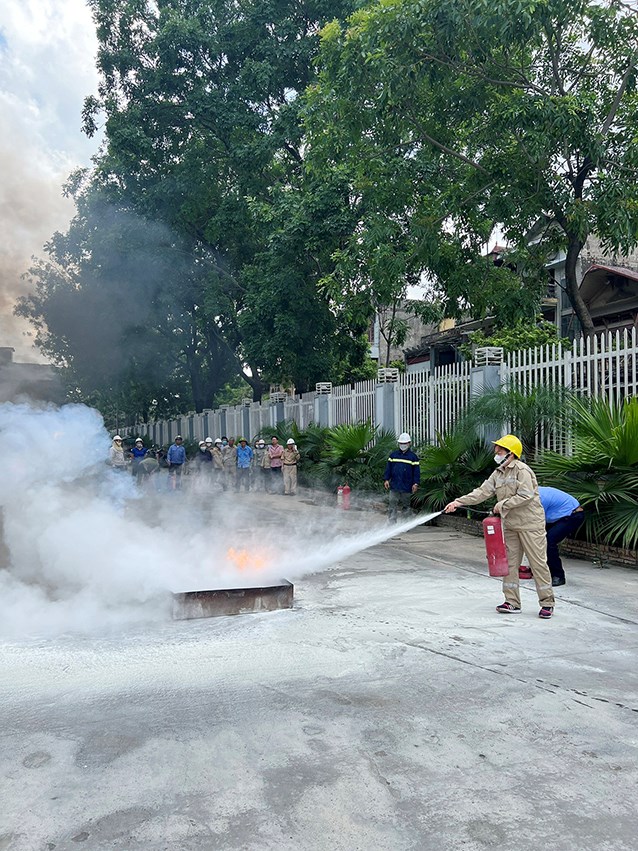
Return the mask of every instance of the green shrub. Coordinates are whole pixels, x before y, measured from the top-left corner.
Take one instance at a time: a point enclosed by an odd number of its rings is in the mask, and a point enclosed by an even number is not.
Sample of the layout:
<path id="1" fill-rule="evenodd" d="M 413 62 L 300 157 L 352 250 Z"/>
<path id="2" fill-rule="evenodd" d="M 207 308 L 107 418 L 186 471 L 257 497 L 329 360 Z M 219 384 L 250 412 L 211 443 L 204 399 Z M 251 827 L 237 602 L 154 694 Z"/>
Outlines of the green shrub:
<path id="1" fill-rule="evenodd" d="M 476 436 L 484 429 L 494 432 L 510 431 L 521 439 L 525 458 L 529 463 L 533 463 L 536 451 L 536 444 L 541 442 L 541 438 L 554 437 L 562 438 L 570 426 L 571 410 L 568 403 L 572 394 L 565 387 L 552 385 L 524 388 L 512 382 L 509 386 L 493 389 L 473 398 L 460 426 Z"/>
<path id="2" fill-rule="evenodd" d="M 630 548 L 638 547 L 638 398 L 632 397 L 619 404 L 600 399 L 573 399 L 570 404 L 573 414 L 572 437 L 572 454 L 568 456 L 553 452 L 544 452 L 535 467 L 543 484 L 555 486 L 574 495 L 586 510 L 586 532 L 589 540 Z"/>
<path id="3" fill-rule="evenodd" d="M 420 465 L 421 475 L 421 484 L 417 493 L 413 498 L 413 506 L 431 511 L 439 511 L 450 501 L 469 492 L 482 483 L 494 469 L 493 448 L 467 430 L 460 428 L 446 435 L 437 435 L 437 443 L 426 447 L 423 452 Z"/>
<path id="4" fill-rule="evenodd" d="M 335 488 L 340 484 L 348 483 L 352 488 L 370 491 L 379 490 L 382 485 L 385 465 L 390 452 L 396 448 L 396 437 L 393 433 L 376 428 L 369 422 L 347 425 L 341 425 L 328 430 L 325 439 L 325 446 L 321 454 L 321 459 L 309 472 L 318 482 L 331 489 Z"/>

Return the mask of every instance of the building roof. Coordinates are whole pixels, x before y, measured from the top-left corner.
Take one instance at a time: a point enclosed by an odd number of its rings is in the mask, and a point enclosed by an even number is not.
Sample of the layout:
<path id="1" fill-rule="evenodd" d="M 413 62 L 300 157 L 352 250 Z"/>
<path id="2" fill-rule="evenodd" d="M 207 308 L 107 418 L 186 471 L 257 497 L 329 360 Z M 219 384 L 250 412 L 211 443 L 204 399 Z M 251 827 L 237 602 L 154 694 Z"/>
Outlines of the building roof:
<path id="1" fill-rule="evenodd" d="M 621 267 L 599 264 L 594 264 L 585 271 L 580 286 L 580 292 L 585 302 L 588 303 L 596 299 L 601 292 L 619 279 L 623 279 L 638 283 L 638 271 L 627 267 Z"/>

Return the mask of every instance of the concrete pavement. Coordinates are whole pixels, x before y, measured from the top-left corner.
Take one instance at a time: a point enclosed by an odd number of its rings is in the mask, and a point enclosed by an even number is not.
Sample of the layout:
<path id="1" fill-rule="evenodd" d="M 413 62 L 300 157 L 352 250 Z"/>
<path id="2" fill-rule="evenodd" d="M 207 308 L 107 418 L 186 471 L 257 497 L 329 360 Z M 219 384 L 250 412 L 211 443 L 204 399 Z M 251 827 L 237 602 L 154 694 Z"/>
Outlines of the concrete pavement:
<path id="1" fill-rule="evenodd" d="M 623 569 L 598 570 L 583 562 L 567 561 L 568 584 L 557 590 L 556 616 L 541 622 L 532 583 L 524 583 L 522 615 L 500 617 L 493 608 L 502 600 L 499 581 L 487 577 L 482 541 L 445 529 L 421 527 L 296 582 L 296 605 L 292 611 L 213 620 L 156 623 L 114 634 L 4 641 L 1 646 L 0 757 L 0 851 L 243 849 L 247 851 L 410 851 L 554 848 L 563 851 L 635 851 L 638 832 L 636 793 L 638 786 L 638 573 Z M 303 531 L 305 518 L 322 513 L 329 534 L 332 507 L 316 508 L 297 500 L 251 494 L 242 497 L 248 510 L 277 523 L 286 518 Z M 371 520 L 355 512 L 347 521 L 355 531 Z"/>

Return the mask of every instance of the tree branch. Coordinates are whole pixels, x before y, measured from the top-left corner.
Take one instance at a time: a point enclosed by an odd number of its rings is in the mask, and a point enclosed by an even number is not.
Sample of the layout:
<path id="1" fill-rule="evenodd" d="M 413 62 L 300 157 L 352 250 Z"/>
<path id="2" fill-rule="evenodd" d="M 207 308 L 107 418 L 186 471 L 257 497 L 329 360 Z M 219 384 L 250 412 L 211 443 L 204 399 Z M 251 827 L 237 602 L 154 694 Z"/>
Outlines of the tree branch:
<path id="1" fill-rule="evenodd" d="M 636 54 L 634 53 L 624 74 L 607 116 L 601 128 L 601 135 L 604 136 L 607 134 L 616 115 L 631 74 L 635 70 L 637 59 Z"/>
<path id="2" fill-rule="evenodd" d="M 427 133 L 423 127 L 419 123 L 418 128 L 419 132 L 425 141 L 426 141 L 434 147 L 483 173 L 487 175 L 488 171 L 483 167 L 461 153 L 452 149 L 435 139 Z"/>

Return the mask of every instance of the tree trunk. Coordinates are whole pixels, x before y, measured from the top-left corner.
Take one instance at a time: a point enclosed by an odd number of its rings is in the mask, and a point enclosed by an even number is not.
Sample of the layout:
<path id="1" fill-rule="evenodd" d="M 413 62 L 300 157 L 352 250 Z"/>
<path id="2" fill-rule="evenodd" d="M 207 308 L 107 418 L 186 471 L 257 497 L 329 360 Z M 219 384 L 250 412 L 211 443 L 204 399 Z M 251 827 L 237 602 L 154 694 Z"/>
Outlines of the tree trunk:
<path id="1" fill-rule="evenodd" d="M 261 380 L 258 376 L 253 375 L 251 376 L 246 374 L 242 369 L 240 373 L 241 378 L 251 387 L 253 394 L 253 402 L 261 402 L 262 395 L 268 390 L 268 385 Z"/>
<path id="2" fill-rule="evenodd" d="M 595 330 L 591 315 L 581 295 L 576 272 L 577 262 L 585 241 L 568 233 L 568 247 L 565 266 L 565 289 L 575 313 L 580 322 L 584 335 L 588 337 L 592 336 Z"/>

